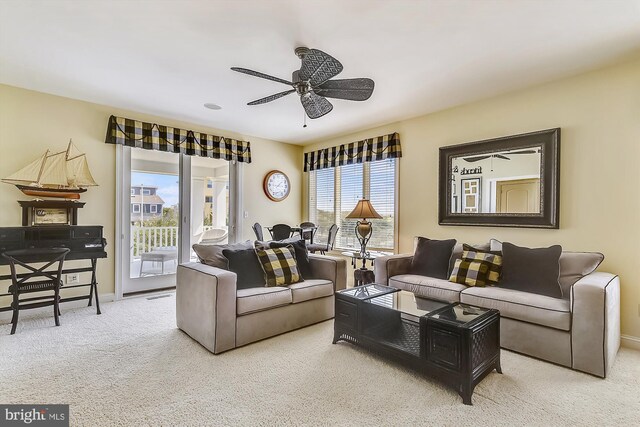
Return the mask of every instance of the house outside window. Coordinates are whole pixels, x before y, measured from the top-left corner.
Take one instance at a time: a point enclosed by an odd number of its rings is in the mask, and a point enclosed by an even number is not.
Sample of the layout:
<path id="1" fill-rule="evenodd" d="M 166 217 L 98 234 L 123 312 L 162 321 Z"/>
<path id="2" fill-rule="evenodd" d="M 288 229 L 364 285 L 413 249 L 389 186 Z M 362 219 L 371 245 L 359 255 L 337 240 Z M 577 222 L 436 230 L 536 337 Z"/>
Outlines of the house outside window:
<path id="1" fill-rule="evenodd" d="M 397 245 L 396 221 L 397 217 L 397 186 L 398 162 L 394 159 L 383 160 L 316 170 L 309 173 L 309 187 L 308 196 L 309 220 L 320 226 L 314 239 L 321 243 L 328 238 L 328 229 L 334 222 L 340 227 L 335 244 L 336 249 L 347 249 L 360 248 L 355 233 L 356 219 L 345 219 L 361 198 L 368 198 L 376 210 L 384 218 L 370 220 L 373 225 L 373 234 L 367 247 L 371 250 L 396 251 Z"/>
<path id="2" fill-rule="evenodd" d="M 133 209 L 133 213 L 140 213 L 140 204 L 132 204 Z"/>
<path id="3" fill-rule="evenodd" d="M 151 190 L 149 189 L 143 189 L 142 192 L 143 195 L 151 195 Z"/>
<path id="4" fill-rule="evenodd" d="M 151 205 L 150 206 L 150 212 L 153 213 L 157 213 L 157 205 L 153 204 Z"/>

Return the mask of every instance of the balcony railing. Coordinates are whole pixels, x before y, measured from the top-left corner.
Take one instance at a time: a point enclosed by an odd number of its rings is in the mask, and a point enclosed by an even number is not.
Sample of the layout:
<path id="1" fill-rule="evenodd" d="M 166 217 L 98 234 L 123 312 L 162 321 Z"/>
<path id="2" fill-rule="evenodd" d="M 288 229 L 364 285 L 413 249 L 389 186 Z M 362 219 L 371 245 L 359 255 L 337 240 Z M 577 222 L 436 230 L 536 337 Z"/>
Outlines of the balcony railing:
<path id="1" fill-rule="evenodd" d="M 158 247 L 178 247 L 178 226 L 154 227 L 131 226 L 131 259 L 138 259 L 142 253 L 149 252 Z M 203 226 L 201 230 L 205 231 L 214 228 L 213 226 Z"/>

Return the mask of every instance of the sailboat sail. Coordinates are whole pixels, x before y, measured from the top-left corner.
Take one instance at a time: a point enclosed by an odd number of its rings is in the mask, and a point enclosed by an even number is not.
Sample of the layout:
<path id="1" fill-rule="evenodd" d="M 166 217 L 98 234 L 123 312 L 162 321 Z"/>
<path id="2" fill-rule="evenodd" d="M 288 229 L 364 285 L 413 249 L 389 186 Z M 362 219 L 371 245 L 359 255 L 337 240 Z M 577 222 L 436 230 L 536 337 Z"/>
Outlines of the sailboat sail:
<path id="1" fill-rule="evenodd" d="M 1 180 L 4 182 L 9 183 L 28 183 L 37 182 L 39 178 L 41 170 L 46 158 L 49 154 L 48 150 L 44 154 L 44 155 L 35 160 L 23 168 L 7 177 Z"/>
<path id="2" fill-rule="evenodd" d="M 68 184 L 66 173 L 66 165 L 65 152 L 60 152 L 47 157 L 45 164 L 37 184 L 43 185 L 67 186 Z"/>
<path id="3" fill-rule="evenodd" d="M 91 175 L 85 155 L 82 154 L 78 156 L 67 160 L 67 169 L 66 167 L 67 178 L 69 185 L 77 187 L 96 186 L 97 184 Z"/>

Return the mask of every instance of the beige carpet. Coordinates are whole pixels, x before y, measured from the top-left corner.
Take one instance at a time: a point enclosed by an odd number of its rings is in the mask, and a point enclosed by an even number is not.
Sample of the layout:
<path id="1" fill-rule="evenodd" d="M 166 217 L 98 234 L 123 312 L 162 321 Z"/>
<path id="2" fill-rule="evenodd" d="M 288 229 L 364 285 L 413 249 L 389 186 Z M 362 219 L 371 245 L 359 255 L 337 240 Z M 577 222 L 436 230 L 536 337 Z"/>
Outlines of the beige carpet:
<path id="1" fill-rule="evenodd" d="M 175 296 L 158 299 L 138 298 L 104 305 L 103 314 L 97 317 L 90 308 L 63 312 L 61 328 L 54 327 L 52 317 L 21 321 L 16 335 L 9 336 L 9 325 L 0 325 L 0 403 L 70 403 L 72 425 L 102 426 L 113 425 L 434 425 L 594 425 L 637 425 L 640 420 L 640 352 L 622 348 L 609 378 L 604 380 L 510 352 L 502 352 L 503 376 L 493 372 L 477 387 L 473 398 L 474 406 L 465 406 L 454 391 L 344 343 L 332 345 L 332 321 L 326 322 L 215 356 L 175 328 Z"/>

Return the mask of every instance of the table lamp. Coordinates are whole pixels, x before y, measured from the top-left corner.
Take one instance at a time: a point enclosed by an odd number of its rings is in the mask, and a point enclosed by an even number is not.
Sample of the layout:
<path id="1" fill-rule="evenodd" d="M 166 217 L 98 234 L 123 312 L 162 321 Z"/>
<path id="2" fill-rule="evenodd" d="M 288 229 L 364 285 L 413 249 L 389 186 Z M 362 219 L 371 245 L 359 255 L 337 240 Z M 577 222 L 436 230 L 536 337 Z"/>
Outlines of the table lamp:
<path id="1" fill-rule="evenodd" d="M 346 216 L 347 219 L 362 219 L 362 221 L 358 220 L 355 228 L 356 236 L 361 246 L 361 250 L 360 253 L 362 257 L 366 256 L 366 246 L 372 234 L 372 224 L 366 219 L 373 218 L 380 219 L 383 217 L 376 212 L 368 199 L 359 200 L 353 211 Z"/>

